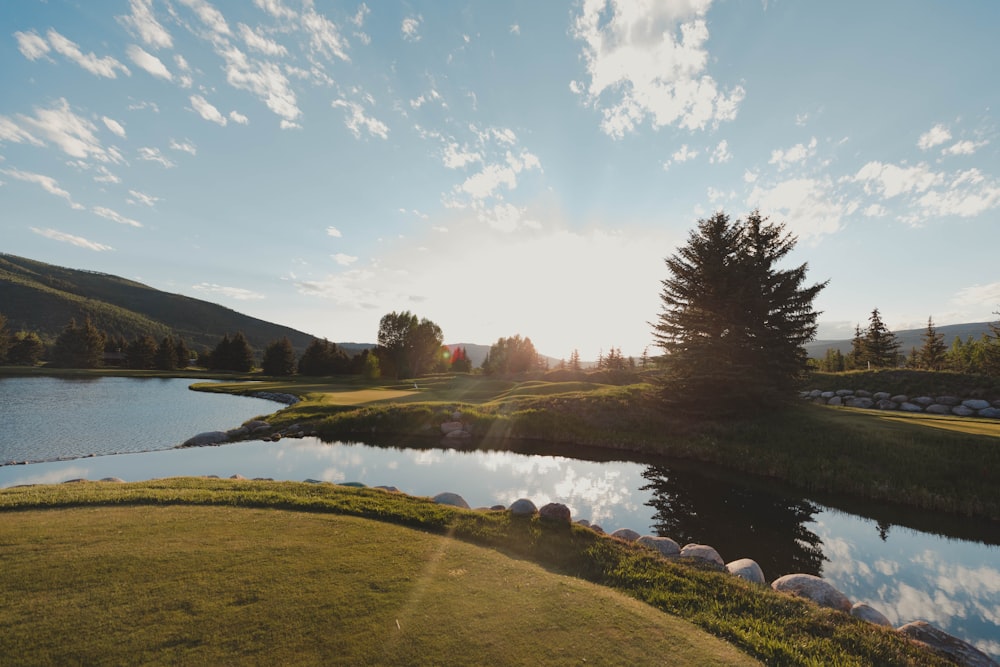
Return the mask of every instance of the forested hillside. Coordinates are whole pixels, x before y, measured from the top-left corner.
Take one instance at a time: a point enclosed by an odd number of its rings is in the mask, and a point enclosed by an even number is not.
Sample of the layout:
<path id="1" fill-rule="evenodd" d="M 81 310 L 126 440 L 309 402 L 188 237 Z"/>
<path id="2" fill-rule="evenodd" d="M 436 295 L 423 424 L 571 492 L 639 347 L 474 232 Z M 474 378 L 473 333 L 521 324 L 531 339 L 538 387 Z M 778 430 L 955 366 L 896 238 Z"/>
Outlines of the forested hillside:
<path id="1" fill-rule="evenodd" d="M 223 335 L 242 331 L 252 347 L 260 351 L 271 341 L 287 336 L 297 353 L 301 353 L 313 338 L 310 334 L 248 316 L 210 302 L 161 291 L 131 280 L 107 274 L 60 267 L 8 254 L 0 254 L 0 313 L 7 317 L 9 331 L 30 330 L 51 342 L 73 318 L 80 322 L 89 317 L 95 326 L 111 336 L 120 336 L 128 340 L 147 333 L 157 340 L 167 335 L 183 338 L 192 349 L 213 348 Z"/>

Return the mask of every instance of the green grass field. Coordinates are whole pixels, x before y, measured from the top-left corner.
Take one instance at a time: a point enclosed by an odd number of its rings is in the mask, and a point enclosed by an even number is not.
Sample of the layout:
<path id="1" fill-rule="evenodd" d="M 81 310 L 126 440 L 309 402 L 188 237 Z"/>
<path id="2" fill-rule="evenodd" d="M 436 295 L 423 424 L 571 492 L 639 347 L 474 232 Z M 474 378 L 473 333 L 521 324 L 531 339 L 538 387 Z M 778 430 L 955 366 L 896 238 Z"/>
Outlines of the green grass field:
<path id="1" fill-rule="evenodd" d="M 4 664 L 477 664 L 504 665 L 635 664 L 910 665 L 948 664 L 893 632 L 688 562 L 667 561 L 650 551 L 578 527 L 556 526 L 534 519 L 512 519 L 509 513 L 461 510 L 394 493 L 321 484 L 200 479 L 175 479 L 124 484 L 94 482 L 0 489 L 0 598 L 0 661 Z"/>

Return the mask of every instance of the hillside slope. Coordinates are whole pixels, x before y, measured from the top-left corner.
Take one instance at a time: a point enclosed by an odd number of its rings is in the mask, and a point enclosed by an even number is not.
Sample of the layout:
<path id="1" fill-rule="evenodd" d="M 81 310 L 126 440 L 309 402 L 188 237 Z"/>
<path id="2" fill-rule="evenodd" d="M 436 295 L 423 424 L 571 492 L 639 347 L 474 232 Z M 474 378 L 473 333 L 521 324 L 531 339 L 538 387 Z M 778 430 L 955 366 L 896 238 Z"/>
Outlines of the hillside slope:
<path id="1" fill-rule="evenodd" d="M 8 318 L 8 329 L 34 331 L 44 338 L 54 339 L 72 318 L 81 321 L 88 316 L 97 327 L 114 336 L 124 336 L 128 341 L 138 335 L 149 334 L 158 340 L 169 334 L 182 337 L 191 348 L 212 347 L 225 335 L 242 331 L 254 349 L 260 352 L 271 341 L 287 336 L 299 354 L 313 338 L 310 334 L 248 316 L 210 302 L 160 291 L 143 284 L 113 275 L 56 266 L 8 254 L 0 254 L 0 312 Z"/>
<path id="2" fill-rule="evenodd" d="M 989 333 L 989 322 L 978 322 L 939 326 L 935 326 L 936 331 L 944 336 L 945 345 L 950 347 L 956 336 L 964 341 L 970 337 L 977 340 L 985 333 Z M 850 351 L 852 346 L 852 339 L 840 339 L 836 340 L 817 340 L 805 345 L 809 357 L 820 359 L 824 357 L 828 349 L 835 349 L 847 355 Z M 923 337 L 926 332 L 926 327 L 921 328 L 893 332 L 901 344 L 900 351 L 908 355 L 912 348 L 920 349 L 923 345 Z"/>

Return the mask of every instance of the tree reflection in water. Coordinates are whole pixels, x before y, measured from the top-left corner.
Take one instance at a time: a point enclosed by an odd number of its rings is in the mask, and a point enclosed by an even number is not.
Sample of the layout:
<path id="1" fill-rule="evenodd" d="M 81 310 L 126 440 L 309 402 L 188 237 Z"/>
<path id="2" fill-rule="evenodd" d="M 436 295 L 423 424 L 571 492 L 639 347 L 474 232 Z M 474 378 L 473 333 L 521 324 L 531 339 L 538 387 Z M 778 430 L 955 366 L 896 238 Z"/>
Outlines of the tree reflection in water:
<path id="1" fill-rule="evenodd" d="M 806 573 L 820 576 L 825 559 L 820 538 L 805 526 L 820 509 L 806 500 L 785 497 L 737 485 L 725 480 L 689 474 L 658 466 L 650 466 L 641 474 L 649 482 L 641 488 L 652 492 L 646 504 L 655 510 L 652 524 L 658 535 L 671 538 L 680 544 L 697 543 L 713 546 L 727 562 L 741 558 L 750 558 L 758 562 L 769 582 L 788 573 Z"/>

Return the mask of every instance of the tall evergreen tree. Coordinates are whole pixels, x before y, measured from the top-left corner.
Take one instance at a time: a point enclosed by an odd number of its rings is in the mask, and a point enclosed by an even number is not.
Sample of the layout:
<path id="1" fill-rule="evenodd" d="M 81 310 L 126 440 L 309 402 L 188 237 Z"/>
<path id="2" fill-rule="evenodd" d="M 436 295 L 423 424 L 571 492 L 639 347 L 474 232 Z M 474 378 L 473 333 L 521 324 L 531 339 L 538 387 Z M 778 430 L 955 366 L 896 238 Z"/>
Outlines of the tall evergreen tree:
<path id="1" fill-rule="evenodd" d="M 44 352 L 44 345 L 37 333 L 21 331 L 13 335 L 7 355 L 8 362 L 15 365 L 33 366 L 37 364 Z"/>
<path id="2" fill-rule="evenodd" d="M 181 369 L 187 368 L 191 362 L 191 350 L 187 345 L 183 338 L 178 338 L 175 343 L 175 360 L 176 368 Z"/>
<path id="3" fill-rule="evenodd" d="M 156 341 L 149 334 L 143 334 L 135 338 L 128 346 L 126 350 L 126 363 L 129 368 L 138 369 L 151 369 L 155 367 L 157 351 L 158 347 Z"/>
<path id="4" fill-rule="evenodd" d="M 885 324 L 881 318 L 878 308 L 874 308 L 870 316 L 868 327 L 865 334 L 862 347 L 863 351 L 863 361 L 875 368 L 890 368 L 898 365 L 900 349 L 901 345 L 896 336 Z"/>
<path id="5" fill-rule="evenodd" d="M 804 344 L 815 336 L 817 314 L 811 303 L 827 283 L 804 286 L 807 264 L 790 269 L 778 269 L 776 265 L 794 248 L 796 240 L 782 225 L 770 224 L 755 210 L 743 221 L 730 222 L 729 216 L 721 212 L 700 221 L 684 246 L 665 260 L 670 276 L 661 282 L 661 312 L 653 327 L 654 340 L 667 354 L 667 400 L 695 406 L 708 398 L 741 399 L 744 404 L 766 405 L 784 401 L 808 365 Z"/>
<path id="6" fill-rule="evenodd" d="M 296 363 L 294 350 L 290 341 L 287 337 L 283 337 L 279 340 L 273 341 L 265 348 L 262 360 L 262 370 L 264 374 L 274 376 L 289 376 L 295 373 Z"/>
<path id="7" fill-rule="evenodd" d="M 154 364 L 157 369 L 170 371 L 177 369 L 177 361 L 176 346 L 171 336 L 165 336 L 157 347 L 154 357 Z"/>
<path id="8" fill-rule="evenodd" d="M 865 335 L 859 324 L 856 324 L 854 335 L 852 339 L 852 344 L 851 349 L 845 361 L 845 368 L 848 370 L 854 370 L 861 369 L 865 365 L 864 337 Z"/>
<path id="9" fill-rule="evenodd" d="M 231 339 L 227 333 L 212 351 L 209 356 L 209 368 L 217 370 L 226 370 L 240 372 L 248 372 L 253 369 L 254 363 L 253 351 L 243 332 L 237 332 Z"/>
<path id="10" fill-rule="evenodd" d="M 57 338 L 53 348 L 53 361 L 56 366 L 72 368 L 96 368 L 102 366 L 106 336 L 94 326 L 88 316 L 79 326 L 73 318 Z"/>
<path id="11" fill-rule="evenodd" d="M 315 377 L 343 374 L 350 372 L 351 363 L 346 353 L 335 344 L 325 339 L 313 339 L 300 358 L 298 364 L 298 372 L 302 375 Z"/>
<path id="12" fill-rule="evenodd" d="M 7 329 L 7 318 L 0 312 L 0 363 L 5 363 L 7 360 L 8 352 L 11 340 L 10 334 Z"/>
<path id="13" fill-rule="evenodd" d="M 933 323 L 932 317 L 928 317 L 927 331 L 922 335 L 923 345 L 917 352 L 916 358 L 918 363 L 918 367 L 930 370 L 941 370 L 945 367 L 947 348 L 944 342 L 944 335 L 937 332 Z"/>

